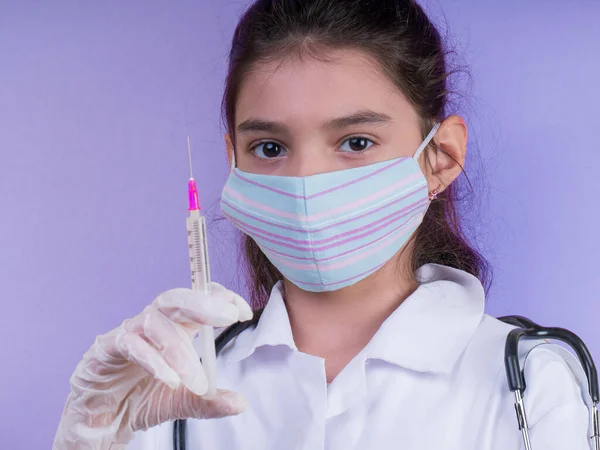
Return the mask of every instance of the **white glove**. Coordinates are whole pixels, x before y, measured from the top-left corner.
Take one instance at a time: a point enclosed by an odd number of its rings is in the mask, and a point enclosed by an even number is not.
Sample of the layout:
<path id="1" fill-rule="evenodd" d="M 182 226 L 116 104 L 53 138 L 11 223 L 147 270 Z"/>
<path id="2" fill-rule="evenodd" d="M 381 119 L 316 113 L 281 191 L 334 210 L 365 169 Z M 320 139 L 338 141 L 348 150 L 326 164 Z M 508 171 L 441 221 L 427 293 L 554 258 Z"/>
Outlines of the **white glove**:
<path id="1" fill-rule="evenodd" d="M 224 327 L 236 322 L 250 320 L 252 316 L 251 308 L 240 296 L 216 283 L 212 283 L 210 295 L 187 289 L 173 289 L 161 294 L 140 314 L 104 335 L 98 337 L 77 366 L 70 380 L 71 389 L 58 428 L 53 446 L 54 450 L 106 450 L 124 449 L 127 443 L 133 439 L 135 430 L 145 430 L 164 422 L 187 418 L 215 418 L 238 414 L 244 410 L 246 402 L 240 395 L 230 391 L 219 390 L 213 398 L 206 397 L 208 384 L 204 370 L 192 345 L 192 340 L 202 325 Z"/>

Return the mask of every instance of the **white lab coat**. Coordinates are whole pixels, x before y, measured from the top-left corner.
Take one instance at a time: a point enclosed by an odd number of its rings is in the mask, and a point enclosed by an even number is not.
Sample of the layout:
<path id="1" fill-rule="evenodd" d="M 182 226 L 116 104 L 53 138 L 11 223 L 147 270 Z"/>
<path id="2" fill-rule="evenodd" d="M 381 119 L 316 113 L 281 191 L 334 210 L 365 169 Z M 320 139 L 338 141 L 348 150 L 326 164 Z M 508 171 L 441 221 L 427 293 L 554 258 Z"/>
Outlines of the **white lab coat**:
<path id="1" fill-rule="evenodd" d="M 508 390 L 503 360 L 505 339 L 511 327 L 485 314 L 483 288 L 476 278 L 462 271 L 429 263 L 416 273 L 423 283 L 383 324 L 371 341 L 342 371 L 329 386 L 326 381 L 324 359 L 297 351 L 294 342 L 287 313 L 279 286 L 275 287 L 257 327 L 245 331 L 224 349 L 218 360 L 219 387 L 239 391 L 249 400 L 249 408 L 239 416 L 210 420 L 187 419 L 187 448 L 195 450 L 266 450 L 346 450 L 350 449 L 465 450 L 515 450 L 524 448 L 516 420 L 512 393 Z M 533 450 L 586 450 L 591 448 L 585 379 L 574 358 L 554 344 L 522 345 L 527 387 L 525 398 Z M 173 424 L 166 423 L 137 434 L 126 450 L 172 450 Z"/>

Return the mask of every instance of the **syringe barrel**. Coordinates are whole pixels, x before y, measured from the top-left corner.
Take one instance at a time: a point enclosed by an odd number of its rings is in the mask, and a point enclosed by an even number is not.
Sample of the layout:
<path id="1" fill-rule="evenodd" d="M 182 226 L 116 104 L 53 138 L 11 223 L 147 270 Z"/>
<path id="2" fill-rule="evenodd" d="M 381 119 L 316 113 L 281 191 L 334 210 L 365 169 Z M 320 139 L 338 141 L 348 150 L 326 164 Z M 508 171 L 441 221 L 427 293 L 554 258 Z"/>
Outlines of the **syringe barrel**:
<path id="1" fill-rule="evenodd" d="M 187 219 L 188 241 L 192 282 L 192 289 L 206 293 L 210 293 L 210 270 L 207 243 L 206 220 L 204 216 L 200 215 L 199 210 L 193 210 Z M 216 395 L 216 354 L 214 342 L 214 334 L 212 326 L 202 326 L 199 331 L 199 339 L 202 362 L 208 381 L 208 390 L 207 394 L 210 396 Z"/>
<path id="2" fill-rule="evenodd" d="M 197 211 L 192 211 L 190 216 L 187 218 L 188 242 L 192 283 L 192 289 L 208 292 L 210 288 L 210 270 L 207 243 L 206 218 Z"/>

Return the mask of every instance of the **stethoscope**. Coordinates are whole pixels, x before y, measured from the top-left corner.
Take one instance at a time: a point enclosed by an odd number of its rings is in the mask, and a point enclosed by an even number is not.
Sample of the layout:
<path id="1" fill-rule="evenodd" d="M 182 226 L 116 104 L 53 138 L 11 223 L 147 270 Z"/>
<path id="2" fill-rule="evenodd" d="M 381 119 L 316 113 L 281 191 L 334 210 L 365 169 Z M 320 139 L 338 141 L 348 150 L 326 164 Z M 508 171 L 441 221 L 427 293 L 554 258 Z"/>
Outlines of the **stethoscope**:
<path id="1" fill-rule="evenodd" d="M 600 450 L 600 418 L 598 408 L 598 404 L 600 400 L 597 370 L 592 357 L 586 345 L 577 335 L 570 331 L 562 328 L 551 328 L 543 327 L 522 316 L 506 316 L 498 319 L 506 323 L 519 327 L 510 331 L 507 337 L 505 345 L 505 368 L 510 391 L 515 394 L 515 408 L 519 429 L 521 430 L 526 450 L 532 450 L 529 435 L 529 429 L 523 401 L 523 397 L 526 387 L 524 375 L 520 365 L 518 348 L 519 342 L 522 338 L 537 339 L 551 339 L 561 341 L 569 345 L 576 354 L 585 372 L 588 385 L 588 389 L 592 402 L 590 413 L 593 426 L 593 435 L 589 438 L 594 440 L 594 450 Z"/>
<path id="2" fill-rule="evenodd" d="M 594 443 L 594 450 L 600 450 L 600 418 L 598 408 L 600 400 L 597 370 L 592 357 L 585 343 L 571 331 L 561 328 L 548 328 L 540 326 L 525 317 L 517 316 L 506 316 L 498 319 L 508 324 L 518 327 L 510 331 L 507 337 L 505 347 L 505 366 L 509 389 L 515 396 L 515 408 L 519 429 L 522 433 L 525 450 L 531 450 L 528 424 L 523 399 L 526 386 L 524 375 L 519 359 L 518 345 L 521 339 L 550 339 L 562 341 L 570 346 L 577 356 L 585 372 L 592 403 L 590 411 L 593 428 L 593 434 L 590 438 Z M 256 312 L 252 320 L 234 324 L 221 333 L 215 341 L 216 355 L 233 339 L 248 328 L 256 325 L 263 310 Z M 174 421 L 173 438 L 173 450 L 186 450 L 186 419 L 182 419 Z"/>

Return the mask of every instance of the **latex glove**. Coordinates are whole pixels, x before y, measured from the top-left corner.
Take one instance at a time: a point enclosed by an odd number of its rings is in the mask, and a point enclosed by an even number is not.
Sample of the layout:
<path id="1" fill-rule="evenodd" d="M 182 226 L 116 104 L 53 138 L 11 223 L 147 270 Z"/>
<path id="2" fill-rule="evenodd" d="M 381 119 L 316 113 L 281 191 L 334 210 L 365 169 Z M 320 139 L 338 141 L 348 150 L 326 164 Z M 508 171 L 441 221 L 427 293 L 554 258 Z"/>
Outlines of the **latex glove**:
<path id="1" fill-rule="evenodd" d="M 185 418 L 215 418 L 238 414 L 246 407 L 246 401 L 238 394 L 220 389 L 212 399 L 206 396 L 208 385 L 205 373 L 191 342 L 202 324 L 217 327 L 224 327 L 236 322 L 249 320 L 253 317 L 250 307 L 240 296 L 216 283 L 212 283 L 209 295 L 186 289 L 174 289 L 161 294 L 140 314 L 104 335 L 98 337 L 77 366 L 70 380 L 71 391 L 67 399 L 54 441 L 53 450 L 85 450 L 124 449 L 127 443 L 133 439 L 135 430 L 144 430 L 164 422 Z"/>

